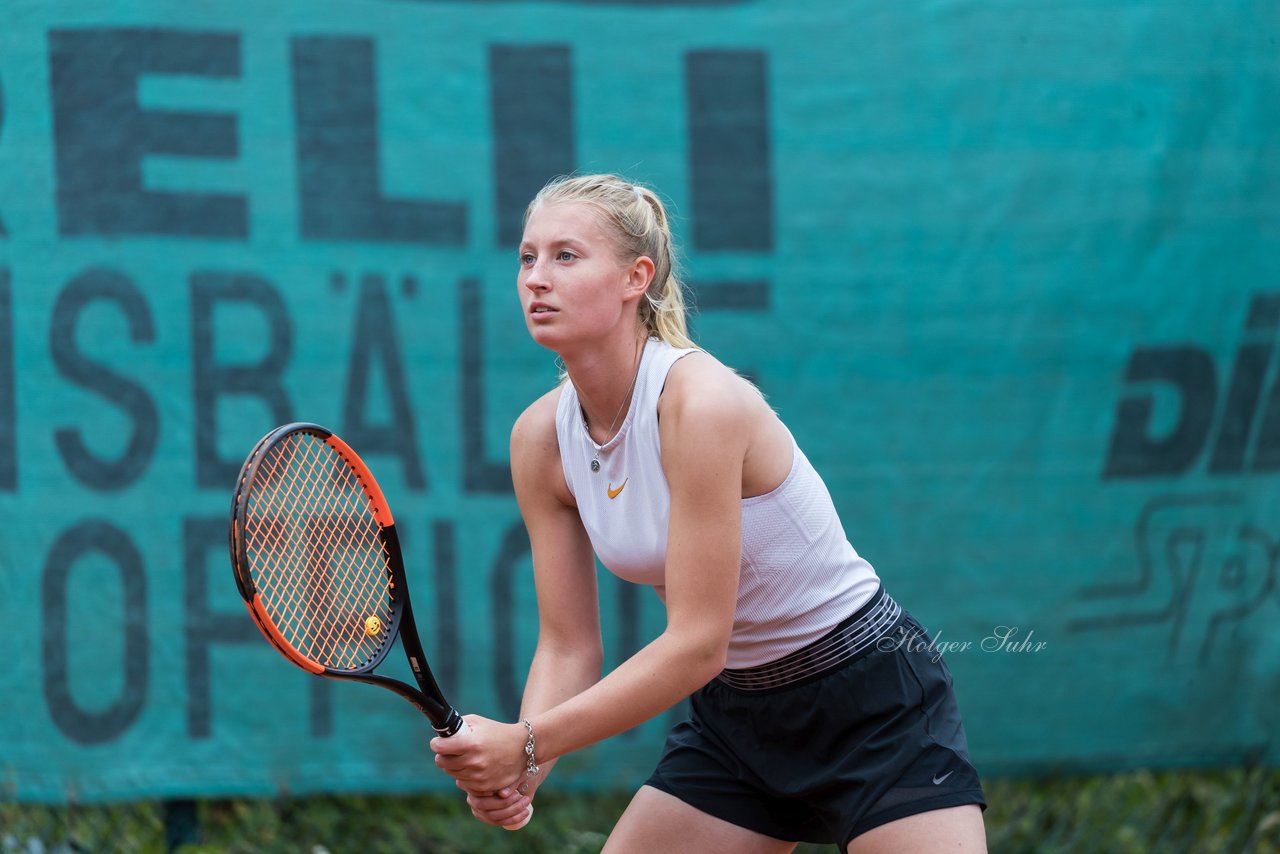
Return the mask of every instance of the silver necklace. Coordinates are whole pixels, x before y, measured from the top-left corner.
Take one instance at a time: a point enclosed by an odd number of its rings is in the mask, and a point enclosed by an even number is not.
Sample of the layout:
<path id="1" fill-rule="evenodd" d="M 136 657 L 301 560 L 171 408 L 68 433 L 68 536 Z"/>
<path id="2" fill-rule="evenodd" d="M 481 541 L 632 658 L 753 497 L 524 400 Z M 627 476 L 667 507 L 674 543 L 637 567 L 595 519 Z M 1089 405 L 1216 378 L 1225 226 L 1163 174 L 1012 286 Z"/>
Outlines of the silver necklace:
<path id="1" fill-rule="evenodd" d="M 614 428 L 622 410 L 631 399 L 634 388 L 638 379 L 638 375 L 643 358 L 644 352 L 642 348 L 633 378 L 611 423 L 605 440 L 598 445 L 590 463 L 591 472 L 595 473 L 599 471 L 601 466 L 599 458 L 599 451 L 601 446 L 606 445 L 614 438 Z M 589 423 L 586 415 L 585 408 L 580 407 L 582 414 L 582 422 L 589 439 L 595 444 L 589 433 Z"/>

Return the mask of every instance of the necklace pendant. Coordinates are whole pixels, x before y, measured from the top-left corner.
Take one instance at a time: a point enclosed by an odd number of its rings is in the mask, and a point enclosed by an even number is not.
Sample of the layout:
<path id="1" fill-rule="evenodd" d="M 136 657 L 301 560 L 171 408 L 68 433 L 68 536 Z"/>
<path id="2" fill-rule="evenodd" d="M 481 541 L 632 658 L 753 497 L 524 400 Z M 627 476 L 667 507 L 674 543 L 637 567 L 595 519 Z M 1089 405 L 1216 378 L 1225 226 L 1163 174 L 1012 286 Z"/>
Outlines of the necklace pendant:
<path id="1" fill-rule="evenodd" d="M 592 458 L 590 465 L 592 472 L 598 472 L 600 469 L 600 463 L 598 458 Z"/>

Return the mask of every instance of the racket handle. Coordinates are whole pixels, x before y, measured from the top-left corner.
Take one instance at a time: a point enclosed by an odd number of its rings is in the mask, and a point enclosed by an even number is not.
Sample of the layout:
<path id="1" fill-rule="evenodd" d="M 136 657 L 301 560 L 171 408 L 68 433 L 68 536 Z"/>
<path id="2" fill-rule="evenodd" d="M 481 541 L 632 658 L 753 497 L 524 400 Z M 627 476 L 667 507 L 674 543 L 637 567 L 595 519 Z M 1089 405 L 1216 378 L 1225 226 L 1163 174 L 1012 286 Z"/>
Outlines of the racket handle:
<path id="1" fill-rule="evenodd" d="M 516 819 L 514 823 L 503 826 L 504 830 L 515 831 L 519 830 L 528 824 L 532 817 L 534 807 L 530 804 L 527 811 L 524 816 Z M 451 737 L 470 732 L 470 728 L 463 719 L 455 733 Z"/>

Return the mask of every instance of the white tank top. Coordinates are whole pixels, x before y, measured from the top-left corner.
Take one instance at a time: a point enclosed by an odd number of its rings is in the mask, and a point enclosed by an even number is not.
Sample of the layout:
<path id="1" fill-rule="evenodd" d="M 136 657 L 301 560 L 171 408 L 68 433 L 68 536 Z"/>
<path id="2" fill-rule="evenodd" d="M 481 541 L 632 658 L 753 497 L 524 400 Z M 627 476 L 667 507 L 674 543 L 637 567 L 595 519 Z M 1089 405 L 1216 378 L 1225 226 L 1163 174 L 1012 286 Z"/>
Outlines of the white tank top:
<path id="1" fill-rule="evenodd" d="M 859 556 L 848 541 L 824 483 L 793 440 L 792 466 L 784 481 L 772 492 L 742 500 L 742 549 L 737 603 L 726 668 L 745 668 L 771 662 L 817 640 L 868 601 L 880 585 L 871 565 Z M 629 411 L 617 433 L 602 447 L 590 438 L 573 383 L 565 381 L 557 406 L 556 428 L 564 475 L 596 554 L 605 567 L 624 580 L 652 586 L 665 603 L 665 568 L 670 495 L 661 461 L 657 406 L 671 365 L 694 349 L 677 349 L 656 339 L 649 339 L 640 364 Z M 592 459 L 600 460 L 599 472 L 591 471 Z"/>

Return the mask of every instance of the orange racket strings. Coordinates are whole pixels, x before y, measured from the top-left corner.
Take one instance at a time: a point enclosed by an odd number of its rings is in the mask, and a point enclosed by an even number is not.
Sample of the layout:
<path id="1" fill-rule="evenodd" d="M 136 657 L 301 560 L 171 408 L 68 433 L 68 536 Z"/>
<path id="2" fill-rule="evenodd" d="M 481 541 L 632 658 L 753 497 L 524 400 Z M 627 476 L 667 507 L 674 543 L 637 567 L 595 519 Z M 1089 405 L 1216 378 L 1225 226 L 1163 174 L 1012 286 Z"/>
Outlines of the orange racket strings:
<path id="1" fill-rule="evenodd" d="M 244 528 L 245 550 L 250 573 L 262 605 L 284 639 L 302 655 L 333 670 L 356 670 L 374 663 L 382 653 L 392 618 L 389 560 L 372 507 L 355 472 L 338 452 L 312 433 L 300 432 L 291 434 L 267 450 L 248 489 Z"/>

